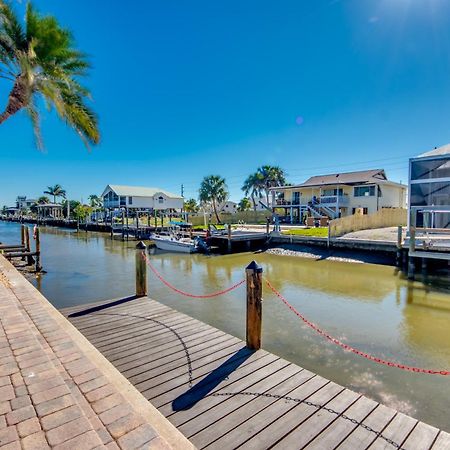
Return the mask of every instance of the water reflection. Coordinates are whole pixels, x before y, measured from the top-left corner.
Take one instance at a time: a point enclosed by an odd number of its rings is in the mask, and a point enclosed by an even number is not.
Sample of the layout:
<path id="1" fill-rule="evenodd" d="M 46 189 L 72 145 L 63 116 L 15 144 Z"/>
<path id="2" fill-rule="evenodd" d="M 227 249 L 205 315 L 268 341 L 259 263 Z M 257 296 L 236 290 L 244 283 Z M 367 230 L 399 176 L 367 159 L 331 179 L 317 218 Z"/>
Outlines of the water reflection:
<path id="1" fill-rule="evenodd" d="M 422 367 L 450 369 L 450 298 L 445 282 L 437 288 L 429 284 L 408 281 L 393 267 L 311 260 L 263 254 L 241 254 L 220 256 L 180 255 L 152 251 L 149 256 L 157 269 L 171 283 L 185 291 L 201 294 L 217 291 L 240 281 L 245 275 L 245 268 L 253 258 L 264 267 L 264 274 L 291 303 L 309 318 L 337 338 L 379 357 Z M 336 347 L 308 328 L 270 292 L 264 291 L 263 347 L 323 376 L 435 425 L 450 431 L 450 418 L 445 393 L 450 389 L 450 377 L 420 375 L 378 365 Z M 127 296 L 134 292 L 135 242 L 112 241 L 108 235 L 44 228 L 41 233 L 43 266 L 49 272 L 35 281 L 35 285 L 59 308 Z M 185 298 L 170 291 L 149 271 L 149 292 L 151 297 L 240 338 L 245 338 L 245 286 L 224 296 L 205 300 Z M 20 238 L 19 225 L 0 223 L 0 241 L 17 242 Z"/>

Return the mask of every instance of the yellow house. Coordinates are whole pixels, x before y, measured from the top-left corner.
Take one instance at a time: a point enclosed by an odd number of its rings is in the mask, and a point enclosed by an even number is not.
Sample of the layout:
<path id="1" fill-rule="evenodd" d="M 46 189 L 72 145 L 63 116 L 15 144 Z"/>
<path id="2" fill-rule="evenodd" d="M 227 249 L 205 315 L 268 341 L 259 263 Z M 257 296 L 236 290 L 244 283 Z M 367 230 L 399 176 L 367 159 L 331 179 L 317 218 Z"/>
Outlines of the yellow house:
<path id="1" fill-rule="evenodd" d="M 314 176 L 301 184 L 297 185 L 272 188 L 272 209 L 285 221 L 289 223 L 300 223 L 304 221 L 305 216 L 336 218 L 351 215 L 356 213 L 369 214 L 377 211 L 382 208 L 406 208 L 406 196 L 407 186 L 399 183 L 389 181 L 383 169 L 370 170 Z"/>

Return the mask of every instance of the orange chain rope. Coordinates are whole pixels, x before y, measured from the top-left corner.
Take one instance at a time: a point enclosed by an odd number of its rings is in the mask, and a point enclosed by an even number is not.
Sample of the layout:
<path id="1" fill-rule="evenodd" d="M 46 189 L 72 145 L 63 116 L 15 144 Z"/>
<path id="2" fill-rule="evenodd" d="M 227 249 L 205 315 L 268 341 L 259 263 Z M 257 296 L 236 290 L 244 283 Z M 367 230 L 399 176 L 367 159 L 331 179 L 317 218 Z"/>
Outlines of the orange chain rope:
<path id="1" fill-rule="evenodd" d="M 328 340 L 344 349 L 374 362 L 384 365 L 412 372 L 446 376 L 450 375 L 450 371 L 444 370 L 437 370 L 421 368 L 402 364 L 395 362 L 382 359 L 357 349 L 333 337 L 302 315 L 296 308 L 287 301 L 285 297 L 273 287 L 269 280 L 265 279 L 266 284 L 279 299 L 309 327 Z"/>
<path id="2" fill-rule="evenodd" d="M 203 299 L 211 298 L 219 296 L 227 293 L 237 288 L 245 283 L 245 279 L 235 284 L 230 287 L 220 291 L 208 294 L 202 295 L 198 295 L 189 293 L 181 290 L 174 286 L 169 282 L 163 278 L 163 277 L 157 270 L 153 265 L 145 254 L 143 254 L 143 257 L 149 267 L 159 280 L 168 287 L 174 291 L 184 296 L 192 298 Z"/>

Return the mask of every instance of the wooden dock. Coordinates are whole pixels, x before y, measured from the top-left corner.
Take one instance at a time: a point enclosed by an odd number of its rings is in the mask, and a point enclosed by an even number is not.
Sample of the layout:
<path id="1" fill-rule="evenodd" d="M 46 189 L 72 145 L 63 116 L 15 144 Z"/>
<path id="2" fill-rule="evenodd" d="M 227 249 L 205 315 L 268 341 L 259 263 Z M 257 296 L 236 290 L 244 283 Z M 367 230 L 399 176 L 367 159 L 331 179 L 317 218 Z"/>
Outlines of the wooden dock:
<path id="1" fill-rule="evenodd" d="M 450 435 L 378 403 L 311 372 L 263 350 L 252 351 L 239 339 L 148 298 L 132 298 L 68 308 L 61 311 L 82 334 L 155 406 L 198 448 L 216 448 L 222 450 L 236 448 L 263 449 L 269 448 L 348 449 L 373 449 L 390 448 L 439 450 L 450 448 Z"/>

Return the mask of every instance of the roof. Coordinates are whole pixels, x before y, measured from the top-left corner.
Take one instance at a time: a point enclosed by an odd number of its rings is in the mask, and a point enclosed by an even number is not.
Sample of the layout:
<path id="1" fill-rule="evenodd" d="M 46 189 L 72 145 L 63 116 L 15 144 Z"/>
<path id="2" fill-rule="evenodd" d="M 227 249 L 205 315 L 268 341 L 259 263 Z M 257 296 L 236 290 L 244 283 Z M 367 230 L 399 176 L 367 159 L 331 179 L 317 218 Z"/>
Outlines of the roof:
<path id="1" fill-rule="evenodd" d="M 62 209 L 63 205 L 56 203 L 45 203 L 39 204 L 39 202 L 36 206 L 39 208 L 40 207 L 61 207 Z"/>
<path id="2" fill-rule="evenodd" d="M 137 186 L 115 185 L 107 185 L 102 194 L 103 197 L 109 188 L 110 189 L 120 196 L 150 197 L 152 197 L 156 194 L 162 193 L 168 197 L 173 198 L 183 198 L 183 197 L 161 189 L 156 187 L 141 187 Z"/>
<path id="3" fill-rule="evenodd" d="M 353 172 L 337 173 L 315 176 L 311 177 L 302 184 L 291 186 L 287 186 L 284 188 L 290 188 L 311 187 L 327 185 L 335 185 L 340 184 L 345 185 L 360 184 L 381 183 L 379 182 L 387 183 L 387 178 L 383 169 L 372 169 L 374 170 L 357 171 Z M 278 187 L 273 189 L 279 189 Z"/>
<path id="4" fill-rule="evenodd" d="M 434 149 L 428 152 L 422 154 L 417 157 L 426 157 L 437 156 L 441 156 L 445 155 L 450 154 L 450 144 L 446 144 L 446 145 Z"/>

